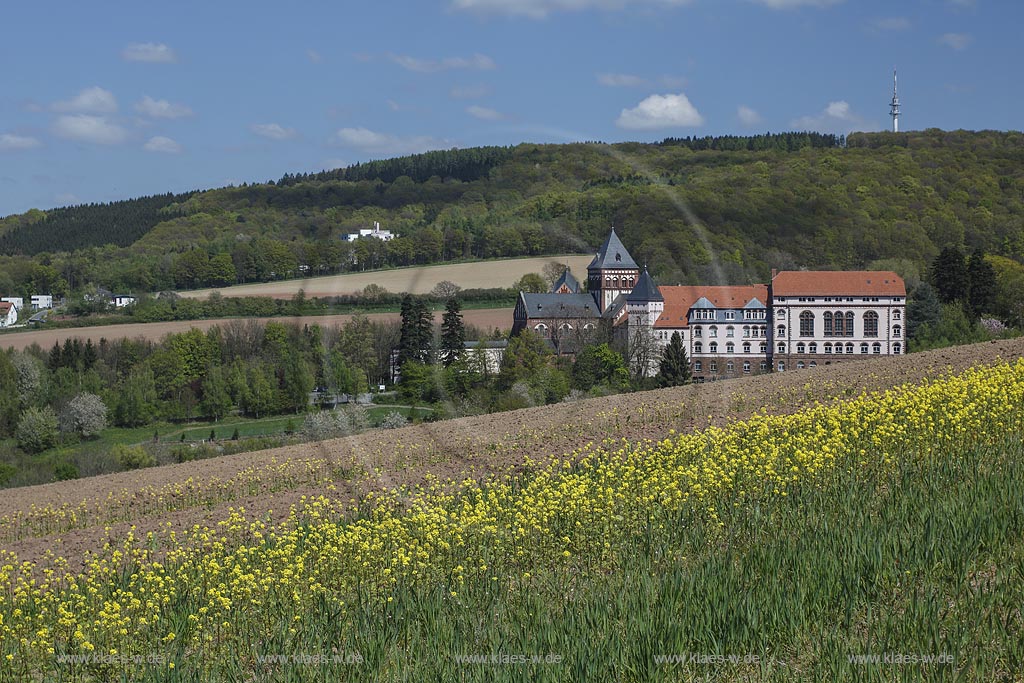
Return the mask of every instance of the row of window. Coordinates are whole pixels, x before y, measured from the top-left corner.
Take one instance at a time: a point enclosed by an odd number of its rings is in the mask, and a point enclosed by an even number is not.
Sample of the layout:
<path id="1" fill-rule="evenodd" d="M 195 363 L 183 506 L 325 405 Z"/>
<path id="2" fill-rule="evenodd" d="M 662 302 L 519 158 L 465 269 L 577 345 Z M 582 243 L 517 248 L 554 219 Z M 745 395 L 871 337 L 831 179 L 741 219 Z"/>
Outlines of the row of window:
<path id="1" fill-rule="evenodd" d="M 693 343 L 693 353 L 696 354 L 704 353 L 704 347 L 703 343 L 698 341 Z M 708 353 L 715 354 L 719 352 L 719 346 L 717 342 L 711 342 L 708 346 Z M 735 353 L 735 345 L 732 341 L 725 344 L 725 353 L 730 354 Z M 742 353 L 747 354 L 751 353 L 752 349 L 751 343 L 745 341 L 742 345 Z M 762 342 L 759 347 L 759 353 L 764 354 L 767 352 L 767 342 Z"/>
<path id="2" fill-rule="evenodd" d="M 696 320 L 717 320 L 717 309 L 704 309 L 700 308 L 691 310 L 691 317 Z M 742 316 L 744 320 L 763 320 L 766 316 L 766 311 L 763 309 L 745 309 Z M 737 319 L 735 310 L 726 310 L 724 313 L 724 319 L 728 321 Z"/>
<path id="3" fill-rule="evenodd" d="M 823 317 L 823 336 L 854 336 L 854 329 L 855 317 L 853 311 L 845 312 L 824 312 Z M 814 314 L 809 311 L 803 311 L 799 318 L 799 337 L 815 337 L 815 321 Z M 863 314 L 863 336 L 870 337 L 877 337 L 879 330 L 879 315 L 873 311 L 868 311 Z M 902 326 L 897 324 L 892 327 L 894 337 L 901 337 Z M 778 337 L 785 337 L 786 327 L 781 324 L 777 326 Z M 893 311 L 893 320 L 901 320 L 899 311 Z"/>
<path id="4" fill-rule="evenodd" d="M 742 327 L 743 337 L 763 337 L 767 335 L 767 330 L 766 326 L 749 326 L 745 325 Z M 708 336 L 713 338 L 718 336 L 718 327 L 714 325 L 708 327 Z M 696 325 L 693 329 L 693 337 L 703 337 L 703 328 Z M 730 325 L 726 327 L 726 337 L 735 337 L 735 327 Z"/>
<path id="5" fill-rule="evenodd" d="M 543 323 L 539 323 L 535 325 L 534 330 L 543 335 L 545 335 L 549 326 Z M 559 332 L 570 332 L 575 328 L 569 323 L 562 323 L 557 328 Z M 592 323 L 585 323 L 582 327 L 583 330 L 593 330 L 597 327 Z"/>
<path id="6" fill-rule="evenodd" d="M 698 373 L 703 372 L 703 362 L 696 359 L 693 363 L 693 372 Z M 718 366 L 717 361 L 713 360 L 708 362 L 708 372 L 714 373 L 718 373 Z M 742 366 L 743 373 L 750 373 L 752 368 L 751 361 L 743 361 Z M 725 368 L 727 372 L 733 372 L 735 368 L 734 361 L 726 361 Z M 761 361 L 759 365 L 761 371 L 767 370 L 767 361 Z"/>
<path id="7" fill-rule="evenodd" d="M 855 345 L 851 342 L 844 344 L 827 342 L 823 344 L 823 350 L 824 354 L 844 354 L 854 354 Z M 795 353 L 800 354 L 811 354 L 813 355 L 818 353 L 818 345 L 815 341 L 808 344 L 802 342 L 795 343 Z M 861 355 L 870 353 L 877 354 L 881 354 L 881 343 L 875 342 L 869 346 L 868 342 L 862 342 L 859 347 Z M 780 354 L 786 354 L 786 344 L 780 341 L 777 346 L 777 352 Z M 901 354 L 901 346 L 898 342 L 892 346 L 894 354 Z"/>

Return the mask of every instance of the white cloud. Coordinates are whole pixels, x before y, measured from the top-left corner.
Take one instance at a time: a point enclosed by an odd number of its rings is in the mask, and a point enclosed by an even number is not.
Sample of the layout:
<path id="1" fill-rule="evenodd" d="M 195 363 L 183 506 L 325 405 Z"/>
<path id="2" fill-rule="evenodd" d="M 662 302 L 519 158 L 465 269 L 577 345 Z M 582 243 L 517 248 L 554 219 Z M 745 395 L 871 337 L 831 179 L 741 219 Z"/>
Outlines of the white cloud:
<path id="1" fill-rule="evenodd" d="M 649 96 L 632 109 L 623 109 L 616 122 L 619 127 L 634 130 L 650 130 L 666 128 L 698 126 L 704 124 L 704 119 L 683 93 L 675 94 Z"/>
<path id="2" fill-rule="evenodd" d="M 762 119 L 759 113 L 755 110 L 745 105 L 740 105 L 737 110 L 737 116 L 741 124 L 745 126 L 753 126 L 759 124 Z"/>
<path id="3" fill-rule="evenodd" d="M 306 55 L 310 62 L 317 64 L 322 63 L 323 59 L 322 55 L 316 51 L 311 49 L 306 50 Z"/>
<path id="4" fill-rule="evenodd" d="M 147 141 L 143 147 L 144 150 L 152 152 L 175 154 L 182 152 L 183 147 L 177 142 L 170 138 L 162 136 L 154 136 Z"/>
<path id="5" fill-rule="evenodd" d="M 127 131 L 119 125 L 110 122 L 102 116 L 80 114 L 78 115 L 67 115 L 58 117 L 53 126 L 53 131 L 57 136 L 68 139 L 88 143 L 109 145 L 122 143 L 128 138 Z"/>
<path id="6" fill-rule="evenodd" d="M 970 34 L 956 33 L 946 33 L 939 37 L 939 42 L 957 51 L 961 51 L 967 48 L 974 38 Z"/>
<path id="7" fill-rule="evenodd" d="M 368 154 L 395 155 L 419 153 L 431 150 L 452 148 L 451 142 L 427 136 L 409 136 L 405 137 L 372 131 L 363 127 L 339 129 L 331 138 L 331 142 L 338 145 L 354 148 Z"/>
<path id="8" fill-rule="evenodd" d="M 297 131 L 292 128 L 287 128 L 275 123 L 268 124 L 253 124 L 251 127 L 252 132 L 262 137 L 275 140 L 287 140 L 297 137 Z"/>
<path id="9" fill-rule="evenodd" d="M 453 86 L 449 92 L 449 96 L 454 99 L 477 99 L 488 95 L 490 91 L 486 86 Z"/>
<path id="10" fill-rule="evenodd" d="M 477 105 L 472 105 L 466 108 L 466 112 L 477 119 L 488 121 L 497 121 L 502 120 L 506 117 L 501 113 L 494 109 Z"/>
<path id="11" fill-rule="evenodd" d="M 598 82 L 602 85 L 610 87 L 638 87 L 650 85 L 648 81 L 642 77 L 630 74 L 602 73 L 597 75 Z"/>
<path id="12" fill-rule="evenodd" d="M 24 136 L 8 133 L 0 134 L 0 151 L 18 151 L 31 149 L 40 146 L 41 142 L 34 137 Z"/>
<path id="13" fill-rule="evenodd" d="M 785 10 L 792 9 L 804 6 L 819 7 L 827 7 L 841 3 L 844 0 L 753 0 L 772 9 L 781 10 Z"/>
<path id="14" fill-rule="evenodd" d="M 173 63 L 177 62 L 177 55 L 175 51 L 164 43 L 132 43 L 125 47 L 121 54 L 122 58 L 126 61 L 156 63 Z"/>
<path id="15" fill-rule="evenodd" d="M 889 17 L 875 20 L 872 24 L 873 28 L 880 31 L 901 31 L 909 29 L 911 26 L 909 19 L 902 17 Z"/>
<path id="16" fill-rule="evenodd" d="M 455 69 L 478 70 L 490 70 L 496 67 L 495 62 L 490 57 L 477 53 L 468 58 L 462 57 L 452 57 L 439 60 L 424 60 L 405 55 L 389 54 L 388 59 L 408 70 L 423 73 L 432 73 Z"/>
<path id="17" fill-rule="evenodd" d="M 867 125 L 864 119 L 855 113 L 846 100 L 831 101 L 819 115 L 801 117 L 792 121 L 791 126 L 797 130 L 809 130 L 823 132 L 845 133 L 857 129 L 864 129 Z"/>
<path id="18" fill-rule="evenodd" d="M 51 108 L 56 112 L 77 113 L 88 113 L 103 114 L 116 112 L 118 108 L 116 99 L 111 92 L 100 87 L 95 86 L 83 90 L 70 99 L 54 103 Z"/>
<path id="19" fill-rule="evenodd" d="M 494 14 L 525 17 L 535 19 L 542 19 L 555 12 L 566 11 L 605 10 L 621 10 L 630 7 L 675 7 L 690 4 L 691 0 L 452 0 L 450 4 L 454 10 L 470 11 L 482 14 Z"/>
<path id="20" fill-rule="evenodd" d="M 187 105 L 172 103 L 166 100 L 156 100 L 147 95 L 135 105 L 135 111 L 152 118 L 158 118 L 173 119 L 191 116 L 193 112 Z"/>

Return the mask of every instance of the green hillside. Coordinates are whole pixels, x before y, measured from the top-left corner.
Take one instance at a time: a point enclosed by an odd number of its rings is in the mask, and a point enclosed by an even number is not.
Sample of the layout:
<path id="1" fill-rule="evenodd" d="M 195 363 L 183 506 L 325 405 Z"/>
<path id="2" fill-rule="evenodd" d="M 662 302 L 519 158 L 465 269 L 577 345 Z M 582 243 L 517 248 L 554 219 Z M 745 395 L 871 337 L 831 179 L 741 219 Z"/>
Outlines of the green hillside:
<path id="1" fill-rule="evenodd" d="M 90 284 L 131 291 L 214 286 L 310 274 L 449 260 L 592 251 L 614 224 L 629 250 L 665 282 L 698 283 L 762 281 L 773 267 L 860 268 L 880 259 L 906 259 L 919 269 L 948 244 L 1024 260 L 1024 135 L 1018 132 L 927 132 L 854 134 L 847 139 L 811 134 L 665 140 L 661 143 L 523 145 L 437 152 L 364 164 L 319 174 L 287 175 L 276 182 L 24 214 L 0 220 L 0 291 L 77 289 Z M 401 236 L 388 244 L 367 239 L 352 245 L 341 242 L 340 235 L 371 225 L 374 220 Z M 43 253 L 56 242 L 76 251 Z"/>

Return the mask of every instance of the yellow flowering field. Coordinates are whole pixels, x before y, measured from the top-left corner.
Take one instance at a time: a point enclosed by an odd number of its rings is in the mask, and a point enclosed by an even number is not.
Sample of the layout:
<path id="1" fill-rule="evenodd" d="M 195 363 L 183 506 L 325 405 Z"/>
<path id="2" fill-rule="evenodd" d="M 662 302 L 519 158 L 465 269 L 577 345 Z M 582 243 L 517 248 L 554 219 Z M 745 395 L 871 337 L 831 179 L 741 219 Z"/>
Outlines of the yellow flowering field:
<path id="1" fill-rule="evenodd" d="M 257 680 L 262 675 L 289 680 L 400 680 L 417 675 L 458 676 L 458 662 L 428 663 L 409 657 L 430 642 L 483 648 L 490 628 L 505 635 L 512 622 L 554 647 L 579 654 L 601 634 L 618 634 L 621 644 L 592 660 L 560 654 L 561 669 L 534 670 L 534 679 L 566 680 L 614 670 L 620 680 L 678 679 L 679 671 L 649 670 L 635 662 L 658 657 L 622 635 L 646 627 L 616 613 L 652 609 L 647 599 L 666 588 L 656 580 L 679 581 L 668 595 L 683 595 L 706 579 L 722 610 L 754 610 L 742 618 L 762 628 L 695 616 L 666 625 L 664 633 L 688 624 L 678 637 L 754 643 L 768 651 L 787 641 L 789 665 L 818 666 L 794 649 L 818 622 L 789 613 L 835 607 L 798 592 L 801 609 L 778 607 L 794 598 L 781 589 L 774 602 L 751 606 L 737 597 L 755 586 L 705 577 L 705 570 L 739 547 L 748 559 L 790 535 L 844 533 L 814 526 L 830 514 L 842 521 L 861 498 L 829 506 L 855 491 L 880 509 L 917 517 L 890 497 L 903 486 L 924 512 L 946 490 L 965 496 L 979 494 L 959 487 L 967 471 L 999 487 L 999 466 L 1014 472 L 1018 458 L 1008 455 L 1024 430 L 1024 361 L 983 368 L 782 416 L 758 414 L 746 420 L 648 442 L 604 441 L 550 462 L 532 462 L 519 477 L 457 482 L 433 481 L 368 497 L 354 508 L 324 497 L 304 499 L 283 523 L 273 524 L 239 507 L 218 524 L 160 537 L 132 537 L 101 549 L 81 572 L 61 572 L 61 561 L 38 567 L 8 555 L 0 559 L 0 680 Z M 846 613 L 831 615 L 853 631 L 863 607 L 883 598 L 872 586 L 895 590 L 912 575 L 944 590 L 970 567 L 897 572 L 883 562 L 863 565 L 873 582 L 817 588 L 820 595 L 847 595 Z M 264 654 L 307 652 L 358 653 L 358 666 L 304 665 L 286 676 L 280 663 L 266 664 Z M 798 560 L 825 563 L 794 546 L 757 570 L 769 577 L 787 567 L 801 577 Z M 757 677 L 785 679 L 794 669 L 772 669 L 759 659 Z M 452 626 L 469 613 L 479 618 L 476 637 Z M 1011 536 L 1019 515 L 990 532 Z M 979 544 L 966 544 L 963 561 L 980 557 Z M 495 670 L 471 670 L 469 677 L 495 677 Z M 898 533 L 900 527 L 885 524 L 872 534 Z M 999 633 L 1020 633 L 1011 618 Z M 581 622 L 558 606 L 572 603 Z M 879 539 L 878 557 L 894 551 Z M 592 613 L 586 610 L 603 600 L 612 601 Z M 826 513 L 806 515 L 818 504 Z"/>

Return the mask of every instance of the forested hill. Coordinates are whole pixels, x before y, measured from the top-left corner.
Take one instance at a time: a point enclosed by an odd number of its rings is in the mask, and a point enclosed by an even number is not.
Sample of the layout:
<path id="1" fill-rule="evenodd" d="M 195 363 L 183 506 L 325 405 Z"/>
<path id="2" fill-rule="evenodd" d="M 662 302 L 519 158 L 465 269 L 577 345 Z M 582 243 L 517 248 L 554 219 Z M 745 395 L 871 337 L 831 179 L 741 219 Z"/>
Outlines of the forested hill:
<path id="1" fill-rule="evenodd" d="M 855 268 L 883 259 L 901 258 L 921 266 L 950 244 L 1024 260 L 1024 135 L 1018 132 L 927 132 L 854 134 L 848 138 L 802 133 L 740 137 L 669 138 L 660 143 L 535 145 L 443 151 L 363 164 L 317 174 L 287 175 L 275 182 L 19 215 L 0 220 L 0 291 L 77 289 L 90 283 L 117 290 L 137 291 L 224 284 L 389 265 L 573 251 L 592 252 L 614 224 L 627 247 L 664 282 L 762 282 L 772 267 Z M 347 245 L 339 236 L 371 225 L 375 220 L 400 236 L 387 244 L 368 239 Z M 42 253 L 55 242 L 73 248 L 73 252 Z"/>

